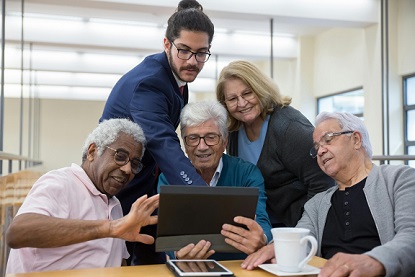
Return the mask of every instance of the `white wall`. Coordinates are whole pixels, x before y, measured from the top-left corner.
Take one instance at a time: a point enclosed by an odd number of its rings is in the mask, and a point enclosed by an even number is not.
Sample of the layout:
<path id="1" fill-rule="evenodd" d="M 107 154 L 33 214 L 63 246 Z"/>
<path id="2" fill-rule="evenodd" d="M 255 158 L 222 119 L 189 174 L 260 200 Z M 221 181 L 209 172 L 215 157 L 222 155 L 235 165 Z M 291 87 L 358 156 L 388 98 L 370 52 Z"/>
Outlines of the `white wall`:
<path id="1" fill-rule="evenodd" d="M 292 106 L 296 108 L 302 112 L 311 122 L 313 122 L 316 114 L 316 104 L 313 87 L 314 89 L 314 63 L 315 57 L 314 53 L 315 45 L 315 39 L 310 37 L 304 37 L 299 40 L 300 44 L 298 57 L 300 58 L 296 62 L 296 70 L 295 87 L 293 97 Z"/>
<path id="2" fill-rule="evenodd" d="M 365 62 L 364 47 L 365 49 L 364 38 L 364 30 L 360 29 L 332 29 L 317 36 L 315 40 L 314 63 L 313 73 L 314 79 L 314 96 L 317 97 L 358 87 L 362 85 L 363 81 L 363 73 L 368 68 Z"/>
<path id="3" fill-rule="evenodd" d="M 399 74 L 404 75 L 410 74 L 415 72 L 415 53 L 414 49 L 415 45 L 415 1 L 411 0 L 399 0 L 398 3 L 398 16 L 400 17 L 394 19 L 397 21 L 398 43 Z M 393 1 L 388 1 L 393 3 L 391 4 L 397 4 Z"/>
<path id="4" fill-rule="evenodd" d="M 39 133 L 39 159 L 43 161 L 42 169 L 47 171 L 63 167 L 68 166 L 72 163 L 80 164 L 83 144 L 87 136 L 96 126 L 101 115 L 105 103 L 96 101 L 78 101 L 58 100 L 42 99 L 40 103 L 41 110 L 38 124 L 40 124 Z M 16 112 L 11 117 L 9 113 L 5 115 L 5 131 L 4 152 L 9 152 L 18 154 L 19 130 L 19 125 L 14 123 L 16 122 Z M 19 111 L 20 103 L 19 99 L 6 99 L 5 104 L 7 110 Z M 24 146 L 23 155 L 28 156 L 27 138 L 24 138 Z"/>
<path id="5" fill-rule="evenodd" d="M 40 152 L 45 163 L 45 168 L 57 168 L 70 165 L 73 162 L 80 164 L 81 160 L 82 147 L 86 138 L 89 134 L 97 125 L 105 103 L 94 101 L 74 101 L 52 100 L 42 100 L 41 125 Z"/>
<path id="6" fill-rule="evenodd" d="M 348 90 L 359 87 L 363 87 L 365 95 L 365 122 L 368 129 L 374 154 L 382 154 L 382 125 L 381 116 L 382 108 L 381 75 L 380 66 L 381 64 L 379 26 L 377 25 L 362 29 L 333 29 L 317 36 L 315 40 L 314 62 L 313 73 L 314 78 L 313 95 L 315 98 Z"/>

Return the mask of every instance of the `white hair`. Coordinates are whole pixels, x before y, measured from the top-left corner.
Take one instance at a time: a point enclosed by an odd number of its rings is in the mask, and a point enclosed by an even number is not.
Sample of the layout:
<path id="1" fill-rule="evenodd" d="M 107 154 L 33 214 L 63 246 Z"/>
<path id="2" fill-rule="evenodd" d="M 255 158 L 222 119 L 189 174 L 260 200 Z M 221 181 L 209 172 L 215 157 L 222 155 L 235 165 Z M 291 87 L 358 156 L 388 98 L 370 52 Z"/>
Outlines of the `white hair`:
<path id="1" fill-rule="evenodd" d="M 131 136 L 134 140 L 142 145 L 142 150 L 141 157 L 143 156 L 145 149 L 146 141 L 143 130 L 138 124 L 133 122 L 128 119 L 124 118 L 112 118 L 114 119 L 105 120 L 100 123 L 89 135 L 86 140 L 83 147 L 82 154 L 82 162 L 86 159 L 88 148 L 90 144 L 95 143 L 98 151 L 98 155 L 102 155 L 105 147 L 115 142 L 122 132 L 123 133 Z"/>
<path id="2" fill-rule="evenodd" d="M 322 122 L 328 120 L 332 119 L 337 120 L 338 124 L 342 129 L 342 131 L 358 131 L 362 136 L 362 145 L 367 155 L 371 160 L 372 156 L 372 147 L 369 139 L 369 135 L 366 127 L 364 123 L 361 119 L 354 115 L 346 112 L 321 112 L 316 118 L 315 122 L 316 126 Z"/>

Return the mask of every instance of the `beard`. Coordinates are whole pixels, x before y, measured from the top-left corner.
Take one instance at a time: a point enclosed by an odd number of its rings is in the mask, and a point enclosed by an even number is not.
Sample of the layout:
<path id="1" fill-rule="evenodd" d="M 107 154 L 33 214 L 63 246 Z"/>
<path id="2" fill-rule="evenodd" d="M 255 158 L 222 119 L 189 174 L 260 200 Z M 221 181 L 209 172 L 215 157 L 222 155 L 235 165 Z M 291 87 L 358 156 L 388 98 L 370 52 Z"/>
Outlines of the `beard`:
<path id="1" fill-rule="evenodd" d="M 201 70 L 202 69 L 194 65 L 189 65 L 178 68 L 175 63 L 174 64 L 173 57 L 171 51 L 169 51 L 168 56 L 168 58 L 169 64 L 173 72 L 179 80 L 183 81 L 184 82 L 193 82 Z M 196 72 L 196 76 L 190 80 L 183 80 L 180 74 L 180 72 L 183 70 L 192 70 Z M 194 58 L 193 56 L 190 58 Z"/>

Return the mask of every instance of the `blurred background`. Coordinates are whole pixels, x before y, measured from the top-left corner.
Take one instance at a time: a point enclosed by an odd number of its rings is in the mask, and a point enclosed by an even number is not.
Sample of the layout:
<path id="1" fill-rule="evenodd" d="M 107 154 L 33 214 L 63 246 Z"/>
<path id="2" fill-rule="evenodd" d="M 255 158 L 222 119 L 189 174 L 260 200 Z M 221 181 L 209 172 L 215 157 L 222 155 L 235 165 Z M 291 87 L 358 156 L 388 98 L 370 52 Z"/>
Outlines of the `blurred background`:
<path id="1" fill-rule="evenodd" d="M 336 110 L 349 111 L 364 119 L 369 129 L 375 155 L 415 154 L 415 54 L 414 50 L 415 0 L 258 0 L 254 1 L 238 0 L 198 0 L 216 27 L 211 50 L 212 55 L 197 79 L 189 85 L 191 101 L 215 98 L 216 80 L 222 68 L 232 60 L 245 59 L 255 63 L 278 84 L 283 94 L 291 96 L 295 107 L 308 117 L 312 123 L 319 111 Z M 40 160 L 45 171 L 81 162 L 81 148 L 86 137 L 97 124 L 107 97 L 118 79 L 137 64 L 147 55 L 163 51 L 163 41 L 167 20 L 177 7 L 178 1 L 154 0 L 2 0 L 2 26 L 0 151 Z M 8 164 L 3 163 L 3 171 L 9 170 Z"/>

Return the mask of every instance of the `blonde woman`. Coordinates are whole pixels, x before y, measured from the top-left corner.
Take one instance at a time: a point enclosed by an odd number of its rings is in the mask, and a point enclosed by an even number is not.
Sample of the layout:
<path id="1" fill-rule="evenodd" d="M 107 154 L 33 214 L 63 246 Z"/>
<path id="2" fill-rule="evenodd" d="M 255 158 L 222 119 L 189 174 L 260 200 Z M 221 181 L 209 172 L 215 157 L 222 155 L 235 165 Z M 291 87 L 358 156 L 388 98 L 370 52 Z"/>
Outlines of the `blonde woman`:
<path id="1" fill-rule="evenodd" d="M 265 189 L 268 197 L 267 208 L 273 227 L 288 226 L 295 226 L 302 215 L 304 203 L 317 193 L 325 190 L 334 185 L 334 181 L 322 172 L 314 159 L 310 158 L 309 151 L 313 144 L 312 136 L 314 127 L 302 113 L 290 106 L 291 98 L 281 95 L 278 86 L 255 65 L 246 61 L 233 61 L 222 70 L 217 85 L 217 99 L 226 107 L 228 114 L 228 128 L 230 133 L 227 151 L 230 155 L 237 156 L 258 166 L 265 180 Z"/>

